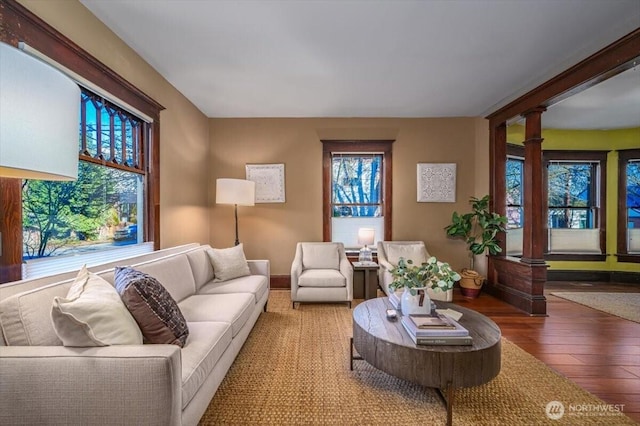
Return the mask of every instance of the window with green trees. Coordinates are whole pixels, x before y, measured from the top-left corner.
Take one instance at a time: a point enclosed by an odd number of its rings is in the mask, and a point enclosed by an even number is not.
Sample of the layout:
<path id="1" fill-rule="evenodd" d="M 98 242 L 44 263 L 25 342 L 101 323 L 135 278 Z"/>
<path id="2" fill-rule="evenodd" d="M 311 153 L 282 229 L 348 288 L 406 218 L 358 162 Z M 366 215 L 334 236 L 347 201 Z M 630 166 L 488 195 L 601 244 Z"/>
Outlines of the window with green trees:
<path id="1" fill-rule="evenodd" d="M 78 180 L 69 182 L 23 180 L 23 258 L 29 259 L 117 248 L 118 246 L 142 242 L 145 192 L 144 149 L 148 135 L 148 124 L 130 113 L 83 88 L 80 101 L 81 109 L 79 120 L 79 165 Z"/>

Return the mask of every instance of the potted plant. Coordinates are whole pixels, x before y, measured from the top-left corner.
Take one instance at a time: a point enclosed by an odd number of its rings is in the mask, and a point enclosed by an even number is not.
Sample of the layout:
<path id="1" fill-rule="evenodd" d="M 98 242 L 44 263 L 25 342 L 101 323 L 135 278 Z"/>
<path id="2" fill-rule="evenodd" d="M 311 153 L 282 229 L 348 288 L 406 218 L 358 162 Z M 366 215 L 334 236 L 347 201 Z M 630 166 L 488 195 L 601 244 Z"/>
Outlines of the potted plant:
<path id="1" fill-rule="evenodd" d="M 414 265 L 411 259 L 406 260 L 401 257 L 398 262 L 398 265 L 390 271 L 394 279 L 388 286 L 393 291 L 400 289 L 404 289 L 400 304 L 404 314 L 431 314 L 431 304 L 430 299 L 425 290 L 429 288 L 435 291 L 446 291 L 452 289 L 455 282 L 461 279 L 460 275 L 452 269 L 448 263 L 438 261 L 436 257 L 432 257 L 420 265 Z"/>
<path id="2" fill-rule="evenodd" d="M 451 224 L 444 228 L 448 236 L 462 238 L 468 246 L 470 261 L 470 268 L 462 270 L 460 284 L 463 295 L 470 297 L 476 297 L 479 293 L 485 278 L 480 275 L 474 268 L 475 255 L 480 255 L 487 252 L 494 255 L 502 251 L 497 237 L 499 232 L 504 232 L 507 221 L 506 217 L 489 210 L 490 197 L 487 195 L 481 198 L 470 197 L 472 209 L 471 213 L 459 214 L 453 211 Z"/>

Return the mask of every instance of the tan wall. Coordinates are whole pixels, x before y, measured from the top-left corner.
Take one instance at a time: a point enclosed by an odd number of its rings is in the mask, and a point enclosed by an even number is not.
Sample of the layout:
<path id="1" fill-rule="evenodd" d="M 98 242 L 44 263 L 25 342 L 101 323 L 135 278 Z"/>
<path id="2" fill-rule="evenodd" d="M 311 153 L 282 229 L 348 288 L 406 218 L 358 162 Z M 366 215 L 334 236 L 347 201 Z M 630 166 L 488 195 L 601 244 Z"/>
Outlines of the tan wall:
<path id="1" fill-rule="evenodd" d="M 211 243 L 218 248 L 232 245 L 234 240 L 233 206 L 215 204 L 215 179 L 220 177 L 245 178 L 245 164 L 250 163 L 284 163 L 286 179 L 286 204 L 258 204 L 253 207 L 239 207 L 239 232 L 248 258 L 269 258 L 272 263 L 272 274 L 288 276 L 297 241 L 322 241 L 322 139 L 395 139 L 393 150 L 393 240 L 423 240 L 432 254 L 451 263 L 456 268 L 466 267 L 468 263 L 465 245 L 460 241 L 448 240 L 443 229 L 448 224 L 453 211 L 469 211 L 468 198 L 488 193 L 488 123 L 481 118 L 396 119 L 210 119 L 211 151 L 210 155 L 211 207 Z M 419 162 L 452 162 L 457 164 L 457 203 L 418 203 L 416 169 Z"/>
<path id="2" fill-rule="evenodd" d="M 208 205 L 208 158 L 209 148 L 208 119 L 158 73 L 80 3 L 74 0 L 18 0 L 26 7 L 166 108 L 161 114 L 160 123 L 161 140 L 160 161 L 161 165 L 160 226 L 162 248 L 189 242 L 208 243 L 209 230 Z"/>

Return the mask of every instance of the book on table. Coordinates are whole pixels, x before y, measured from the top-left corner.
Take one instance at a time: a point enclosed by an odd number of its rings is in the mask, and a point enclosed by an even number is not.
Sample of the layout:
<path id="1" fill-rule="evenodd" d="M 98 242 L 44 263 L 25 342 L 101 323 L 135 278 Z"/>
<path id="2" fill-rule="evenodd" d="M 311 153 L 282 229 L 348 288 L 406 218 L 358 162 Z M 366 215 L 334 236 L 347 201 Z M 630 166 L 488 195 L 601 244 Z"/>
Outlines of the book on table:
<path id="1" fill-rule="evenodd" d="M 407 316 L 402 316 L 401 322 L 413 342 L 419 345 L 472 345 L 472 338 L 469 334 L 468 330 L 456 322 L 452 320 L 455 325 L 454 329 L 447 328 L 439 329 L 419 329 L 411 319 Z"/>
<path id="2" fill-rule="evenodd" d="M 447 329 L 456 329 L 456 326 L 446 316 L 442 315 L 438 315 L 434 316 L 430 315 L 422 315 L 410 314 L 409 317 L 412 322 L 416 325 L 418 329 L 434 329 L 438 330 Z"/>
<path id="3" fill-rule="evenodd" d="M 417 337 L 410 333 L 409 334 L 414 342 L 418 345 L 445 345 L 458 346 L 473 345 L 472 336 L 456 336 L 434 337 Z"/>
<path id="4" fill-rule="evenodd" d="M 401 319 L 402 324 L 409 334 L 418 337 L 462 337 L 469 336 L 469 331 L 456 321 L 450 320 L 455 328 L 418 328 L 414 322 L 409 318 L 411 317 L 404 315 Z"/>

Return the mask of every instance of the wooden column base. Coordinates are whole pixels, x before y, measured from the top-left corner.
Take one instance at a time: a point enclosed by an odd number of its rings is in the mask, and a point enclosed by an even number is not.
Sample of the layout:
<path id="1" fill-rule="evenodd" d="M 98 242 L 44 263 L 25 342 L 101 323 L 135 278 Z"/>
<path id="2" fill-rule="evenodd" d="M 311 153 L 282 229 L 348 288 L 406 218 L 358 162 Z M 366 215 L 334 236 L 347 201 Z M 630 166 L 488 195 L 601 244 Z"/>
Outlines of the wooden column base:
<path id="1" fill-rule="evenodd" d="M 547 274 L 547 265 L 543 263 L 525 263 L 516 258 L 504 257 L 489 257 L 489 279 L 484 287 L 484 291 L 532 315 L 546 315 L 546 299 L 544 295 L 544 286 Z"/>

